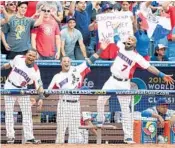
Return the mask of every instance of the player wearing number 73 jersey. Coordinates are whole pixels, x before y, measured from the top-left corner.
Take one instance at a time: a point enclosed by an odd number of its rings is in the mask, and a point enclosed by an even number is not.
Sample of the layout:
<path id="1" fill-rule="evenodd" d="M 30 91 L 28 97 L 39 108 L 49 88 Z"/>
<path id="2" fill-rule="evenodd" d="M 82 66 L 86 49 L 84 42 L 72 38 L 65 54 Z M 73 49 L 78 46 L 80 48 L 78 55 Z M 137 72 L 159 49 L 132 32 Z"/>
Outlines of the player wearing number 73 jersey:
<path id="1" fill-rule="evenodd" d="M 118 53 L 111 67 L 111 75 L 110 77 L 104 85 L 102 89 L 107 90 L 114 90 L 118 89 L 129 90 L 131 86 L 130 85 L 130 79 L 132 78 L 136 68 L 137 64 L 139 64 L 143 69 L 147 69 L 150 72 L 162 78 L 165 82 L 170 84 L 174 83 L 174 81 L 170 75 L 166 75 L 153 66 L 150 65 L 148 61 L 147 61 L 140 55 L 135 51 L 136 43 L 136 39 L 134 36 L 130 36 L 126 42 L 125 45 L 123 43 L 119 42 L 118 41 L 117 45 L 119 48 Z M 124 141 L 127 143 L 134 143 L 133 138 L 133 126 L 132 111 L 130 107 L 131 103 L 133 103 L 132 99 L 131 101 L 131 96 L 122 95 L 121 97 L 119 94 L 118 98 L 120 105 L 120 106 L 122 113 L 122 122 L 124 134 Z M 99 96 L 98 100 L 97 101 L 97 112 L 98 110 L 97 120 L 99 123 L 103 123 L 105 119 L 104 114 L 104 106 L 106 102 L 110 97 L 111 96 Z M 102 48 L 106 48 L 107 44 L 103 44 Z"/>

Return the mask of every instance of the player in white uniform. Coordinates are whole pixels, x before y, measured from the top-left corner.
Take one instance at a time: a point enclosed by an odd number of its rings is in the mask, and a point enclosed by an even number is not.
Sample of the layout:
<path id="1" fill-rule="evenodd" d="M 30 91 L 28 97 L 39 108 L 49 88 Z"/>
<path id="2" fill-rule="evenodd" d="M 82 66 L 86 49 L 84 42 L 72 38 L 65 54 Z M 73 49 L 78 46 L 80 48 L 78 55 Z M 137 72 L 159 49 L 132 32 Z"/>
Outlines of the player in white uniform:
<path id="1" fill-rule="evenodd" d="M 119 46 L 118 54 L 113 63 L 111 67 L 111 75 L 109 79 L 107 80 L 102 89 L 107 90 L 115 90 L 117 89 L 130 90 L 130 81 L 133 76 L 134 72 L 135 72 L 136 64 L 139 64 L 143 69 L 147 69 L 151 73 L 161 77 L 166 82 L 170 84 L 174 81 L 171 77 L 173 76 L 167 75 L 166 75 L 153 66 L 152 66 L 140 55 L 135 51 L 136 43 L 136 39 L 134 36 L 130 36 L 126 42 L 125 45 L 123 43 L 119 42 L 117 44 L 118 48 Z M 133 105 L 133 100 L 132 102 L 131 96 L 121 95 L 123 96 L 117 95 L 120 105 L 120 106 L 122 113 L 122 122 L 124 134 L 124 141 L 127 143 L 134 143 L 133 138 L 133 124 L 132 111 L 129 105 Z M 104 114 L 104 107 L 107 101 L 110 97 L 111 96 L 99 96 L 98 100 L 97 101 L 97 112 L 98 110 L 97 120 L 100 124 L 104 122 L 105 119 Z"/>
<path id="2" fill-rule="evenodd" d="M 81 125 L 82 126 L 93 126 L 93 124 L 91 120 L 92 120 L 91 112 L 82 112 Z M 89 138 L 89 130 L 87 129 L 80 129 L 80 134 L 82 137 L 82 144 L 88 144 Z M 93 135 L 97 136 L 97 132 L 96 129 L 90 129 L 90 132 L 94 134 Z"/>
<path id="3" fill-rule="evenodd" d="M 65 139 L 65 132 L 68 127 L 69 131 L 69 136 L 68 143 L 82 143 L 82 139 L 80 135 L 80 131 L 79 129 L 81 116 L 80 113 L 80 102 L 79 100 L 80 96 L 78 95 L 60 95 L 59 98 L 57 110 L 57 132 L 56 143 L 64 143 Z M 99 59 L 99 53 L 100 55 L 101 51 L 100 49 L 98 52 L 93 55 L 88 59 L 81 64 L 77 66 L 71 66 L 71 61 L 69 57 L 63 57 L 61 62 L 62 70 L 62 71 L 54 76 L 48 88 L 49 89 L 76 89 L 81 88 L 84 76 L 90 71 L 89 64 L 93 63 L 98 57 Z"/>
<path id="4" fill-rule="evenodd" d="M 12 69 L 5 83 L 4 88 L 5 89 L 27 89 L 27 85 L 35 84 L 35 87 L 39 94 L 38 109 L 41 109 L 43 102 L 42 98 L 43 99 L 44 97 L 43 92 L 44 92 L 40 75 L 40 72 L 38 67 L 34 62 L 37 56 L 37 52 L 33 49 L 29 49 L 26 55 L 17 55 L 13 60 L 8 63 L 3 65 L 1 68 L 1 70 L 12 68 Z M 23 122 L 22 120 L 24 132 L 25 143 L 40 143 L 40 140 L 36 140 L 34 137 L 33 133 L 33 129 L 32 112 L 31 107 L 30 96 L 28 95 L 6 95 L 4 96 L 5 102 L 5 115 L 6 113 L 5 119 L 6 123 L 7 139 L 8 137 L 7 143 L 14 143 L 15 137 L 14 124 L 13 115 L 14 105 L 17 100 L 19 104 L 22 112 L 23 118 Z"/>

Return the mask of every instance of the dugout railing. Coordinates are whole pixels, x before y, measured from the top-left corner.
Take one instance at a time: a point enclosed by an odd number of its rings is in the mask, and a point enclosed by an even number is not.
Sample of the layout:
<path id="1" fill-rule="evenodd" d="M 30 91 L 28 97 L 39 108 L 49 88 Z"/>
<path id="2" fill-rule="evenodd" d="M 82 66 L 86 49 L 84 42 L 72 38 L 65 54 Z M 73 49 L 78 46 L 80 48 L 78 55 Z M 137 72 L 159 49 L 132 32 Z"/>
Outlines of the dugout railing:
<path id="1" fill-rule="evenodd" d="M 34 123 L 34 133 L 36 137 L 37 138 L 42 140 L 42 142 L 47 143 L 53 143 L 55 142 L 56 134 L 56 124 L 54 120 L 54 123 L 40 123 L 41 121 L 41 113 L 46 112 L 44 111 L 51 112 L 56 112 L 58 99 L 56 95 L 54 95 L 44 100 L 44 104 L 41 112 L 38 112 L 35 105 L 32 107 L 32 111 L 34 118 L 33 117 Z M 117 129 L 109 130 L 104 130 L 102 133 L 102 143 L 108 142 L 109 143 L 123 143 L 123 132 L 122 128 L 121 123 L 111 123 L 109 124 L 114 125 L 118 128 Z M 95 112 L 97 111 L 96 106 L 96 102 L 98 94 L 100 95 L 100 93 L 104 93 L 105 92 L 100 92 L 100 90 L 96 91 L 90 90 L 93 92 L 86 91 L 84 92 L 88 92 L 92 97 L 86 96 L 84 93 L 80 100 L 81 102 L 81 111 L 86 111 Z M 163 72 L 170 74 L 174 74 L 175 76 L 175 62 L 151 62 L 153 65 L 161 69 L 163 69 Z M 56 72 L 54 73 L 58 72 L 57 67 L 60 67 L 60 63 L 57 61 L 37 61 L 38 64 L 41 69 L 46 67 L 50 69 L 55 68 L 56 68 Z M 109 72 L 109 67 L 112 63 L 112 61 L 97 61 L 96 63 L 92 65 L 92 71 L 91 73 L 95 73 L 97 72 L 93 72 L 95 68 L 101 67 L 108 68 L 105 72 Z M 152 91 L 152 94 L 148 93 L 147 94 L 145 93 L 145 95 L 152 95 L 150 96 L 159 95 L 166 95 L 168 96 L 170 92 L 174 91 L 174 90 L 173 86 L 170 90 L 160 91 L 161 89 L 153 91 L 152 90 L 150 91 L 145 90 L 145 92 L 150 92 Z M 20 122 L 19 124 L 15 124 L 16 134 L 16 140 L 17 142 L 21 142 L 23 136 L 22 135 L 22 127 Z M 1 143 L 5 143 L 6 142 L 6 138 L 5 123 L 4 124 L 1 120 Z M 90 133 L 89 136 L 89 143 L 96 143 L 96 136 Z M 23 91 L 18 92 L 16 91 L 12 92 L 15 93 L 25 94 L 25 93 L 34 95 L 37 92 L 29 90 L 27 92 Z M 112 109 L 111 109 L 112 103 L 110 101 L 110 103 L 106 105 L 105 110 L 106 112 L 110 111 L 110 113 Z M 1 96 L 1 112 L 4 112 L 4 103 L 3 96 Z M 5 75 L 2 71 L 1 82 L 2 84 L 5 80 Z M 83 61 L 73 61 L 73 65 L 77 65 Z M 155 77 L 150 79 L 148 80 L 150 81 L 157 82 L 157 78 Z M 20 111 L 18 104 L 15 105 L 15 110 L 13 111 Z M 140 71 L 136 74 L 137 78 L 139 76 L 143 76 Z M 171 94 L 172 102 L 173 103 L 175 104 L 175 102 L 173 102 L 173 98 L 175 98 L 175 94 Z M 99 73 L 97 73 L 97 77 L 98 77 L 97 81 L 102 81 L 102 78 L 99 78 Z M 9 92 L 7 91 L 1 90 L 2 94 L 3 95 Z M 0 62 L 2 63 L 1 64 L 8 62 L 5 60 Z M 128 94 L 132 94 L 135 92 L 133 91 L 128 92 Z M 113 92 L 107 91 L 111 95 L 115 93 Z M 101 84 L 97 86 L 97 87 L 102 88 Z M 120 91 L 120 94 L 123 94 L 124 91 Z M 66 142 L 67 140 L 68 135 L 66 133 Z M 107 76 L 103 79 L 107 80 L 108 76 Z M 143 77 L 147 77 L 148 75 L 147 74 Z M 52 91 L 47 93 L 52 94 Z M 116 108 L 116 106 L 113 106 L 112 108 Z M 96 92 L 95 96 L 92 95 Z M 51 73 L 54 70 L 50 70 Z M 65 94 L 64 90 L 62 93 Z M 175 110 L 175 106 L 173 107 Z M 41 76 L 43 73 L 42 71 Z M 45 76 L 44 79 L 45 81 Z M 142 89 L 144 88 L 139 88 Z M 165 88 L 168 89 L 170 88 Z M 59 94 L 61 93 L 60 91 Z M 139 94 L 134 94 L 137 95 Z"/>

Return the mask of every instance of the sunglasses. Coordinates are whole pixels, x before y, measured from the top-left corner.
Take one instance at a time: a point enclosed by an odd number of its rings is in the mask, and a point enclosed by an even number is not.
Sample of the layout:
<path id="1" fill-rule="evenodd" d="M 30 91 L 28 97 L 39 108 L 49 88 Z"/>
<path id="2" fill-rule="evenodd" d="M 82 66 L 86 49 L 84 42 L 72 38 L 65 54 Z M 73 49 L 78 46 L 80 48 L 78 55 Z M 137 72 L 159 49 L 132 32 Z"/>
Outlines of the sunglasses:
<path id="1" fill-rule="evenodd" d="M 42 9 L 42 11 L 46 13 L 46 12 L 50 13 L 50 10 L 48 10 Z"/>
<path id="2" fill-rule="evenodd" d="M 16 6 L 16 4 L 14 3 L 11 3 L 7 5 L 11 6 Z"/>

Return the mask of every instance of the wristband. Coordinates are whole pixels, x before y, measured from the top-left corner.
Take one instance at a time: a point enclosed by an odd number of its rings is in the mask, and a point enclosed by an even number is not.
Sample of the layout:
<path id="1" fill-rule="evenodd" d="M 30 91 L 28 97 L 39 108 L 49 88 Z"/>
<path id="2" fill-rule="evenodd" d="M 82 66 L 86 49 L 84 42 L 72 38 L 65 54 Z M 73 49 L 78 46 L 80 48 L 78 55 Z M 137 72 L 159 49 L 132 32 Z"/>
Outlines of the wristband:
<path id="1" fill-rule="evenodd" d="M 158 76 L 162 78 L 166 75 L 165 74 L 161 72 L 159 72 Z"/>
<path id="2" fill-rule="evenodd" d="M 100 55 L 101 54 L 103 50 L 101 49 L 99 49 L 96 53 L 99 57 Z"/>

